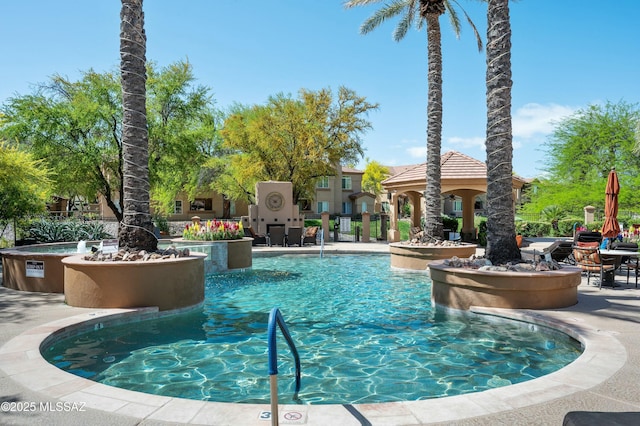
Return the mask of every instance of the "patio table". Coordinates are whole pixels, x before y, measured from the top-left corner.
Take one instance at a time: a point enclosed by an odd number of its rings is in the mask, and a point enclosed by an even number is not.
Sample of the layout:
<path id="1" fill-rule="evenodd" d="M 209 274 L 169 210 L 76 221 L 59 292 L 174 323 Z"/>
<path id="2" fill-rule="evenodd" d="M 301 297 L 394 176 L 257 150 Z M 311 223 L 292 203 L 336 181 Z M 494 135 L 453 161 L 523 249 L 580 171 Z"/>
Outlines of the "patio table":
<path id="1" fill-rule="evenodd" d="M 616 257 L 616 269 L 618 269 L 622 263 L 622 259 L 625 257 L 629 257 L 637 259 L 640 257 L 640 252 L 637 251 L 613 249 L 604 249 L 600 250 L 600 255 L 607 257 Z M 613 287 L 615 286 L 615 270 L 611 273 L 606 275 L 603 281 L 603 285 L 607 285 Z"/>

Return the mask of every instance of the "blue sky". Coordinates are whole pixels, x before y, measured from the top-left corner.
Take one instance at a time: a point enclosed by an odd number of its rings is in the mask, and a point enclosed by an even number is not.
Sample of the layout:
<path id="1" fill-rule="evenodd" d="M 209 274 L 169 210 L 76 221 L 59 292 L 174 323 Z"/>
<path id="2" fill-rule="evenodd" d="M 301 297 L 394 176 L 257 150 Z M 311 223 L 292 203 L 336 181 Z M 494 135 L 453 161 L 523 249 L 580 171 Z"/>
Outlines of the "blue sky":
<path id="1" fill-rule="evenodd" d="M 389 165 L 424 163 L 426 152 L 427 49 L 425 31 L 411 30 L 402 42 L 394 42 L 391 35 L 397 21 L 389 21 L 367 36 L 359 35 L 359 26 L 379 5 L 345 10 L 341 0 L 251 0 L 245 1 L 199 0 L 144 0 L 148 59 L 162 66 L 188 58 L 199 84 L 209 86 L 218 107 L 224 109 L 236 102 L 244 104 L 263 104 L 270 95 L 285 93 L 296 95 L 300 88 L 314 90 L 346 86 L 381 107 L 368 116 L 374 127 L 362 138 L 367 158 Z M 640 100 L 640 1 L 619 0 L 608 5 L 596 0 L 520 0 L 511 4 L 512 35 L 514 172 L 524 177 L 539 176 L 546 163 L 542 146 L 557 121 L 592 103 L 627 101 L 634 104 Z M 28 94 L 56 73 L 75 79 L 85 70 L 114 71 L 119 64 L 119 0 L 23 0 L 11 2 L 3 1 L 0 7 L 0 31 L 2 62 L 0 69 L 0 103 L 13 96 Z M 446 17 L 441 18 L 443 49 L 443 128 L 442 151 L 456 150 L 483 161 L 486 114 L 485 91 L 485 55 L 477 51 L 471 28 L 463 21 L 461 38 L 457 40 Z M 486 6 L 478 1 L 460 1 L 486 40 Z"/>

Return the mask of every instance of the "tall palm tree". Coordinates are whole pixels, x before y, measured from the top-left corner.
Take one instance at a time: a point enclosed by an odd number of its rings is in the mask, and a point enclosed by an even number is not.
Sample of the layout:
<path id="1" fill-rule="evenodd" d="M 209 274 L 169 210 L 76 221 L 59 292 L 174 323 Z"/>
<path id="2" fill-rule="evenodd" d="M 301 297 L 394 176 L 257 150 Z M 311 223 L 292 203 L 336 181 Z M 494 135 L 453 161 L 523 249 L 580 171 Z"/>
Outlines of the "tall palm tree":
<path id="1" fill-rule="evenodd" d="M 148 157 L 148 135 L 146 111 L 146 37 L 144 26 L 143 0 L 122 0 L 120 39 L 121 61 L 121 79 L 123 98 L 122 140 L 121 153 L 123 160 L 123 219 L 119 227 L 119 244 L 122 249 L 143 249 L 154 252 L 157 248 L 157 240 L 154 235 L 150 207 Z"/>
<path id="2" fill-rule="evenodd" d="M 512 191 L 512 159 L 513 155 L 512 138 L 511 99 L 512 78 L 511 69 L 511 31 L 508 0 L 488 0 L 487 20 L 488 20 L 486 53 L 487 57 L 486 83 L 487 87 L 487 126 L 486 130 L 487 176 L 487 242 L 486 255 L 495 265 L 521 258 L 515 237 L 515 210 Z"/>
<path id="3" fill-rule="evenodd" d="M 424 228 L 427 238 L 443 239 L 443 230 L 441 200 L 441 145 L 442 123 L 442 64 L 440 16 L 447 12 L 456 35 L 460 34 L 460 23 L 454 5 L 460 7 L 475 34 L 479 51 L 482 51 L 482 42 L 479 33 L 468 15 L 455 0 L 393 0 L 387 4 L 387 0 L 350 0 L 345 3 L 346 8 L 382 2 L 386 3 L 362 24 L 360 30 L 362 34 L 367 34 L 388 19 L 401 14 L 400 21 L 394 31 L 393 37 L 396 42 L 403 39 L 412 25 L 419 29 L 426 25 L 427 31 L 428 71 L 427 137 L 427 167 L 425 199 L 426 206 L 424 214 L 425 223 Z"/>

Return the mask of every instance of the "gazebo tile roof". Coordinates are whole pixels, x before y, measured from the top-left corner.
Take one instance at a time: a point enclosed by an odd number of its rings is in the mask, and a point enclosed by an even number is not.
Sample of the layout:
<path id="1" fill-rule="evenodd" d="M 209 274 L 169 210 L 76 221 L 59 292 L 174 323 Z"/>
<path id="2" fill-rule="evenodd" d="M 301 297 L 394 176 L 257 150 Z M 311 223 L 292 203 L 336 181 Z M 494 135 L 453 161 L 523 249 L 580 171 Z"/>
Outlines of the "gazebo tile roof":
<path id="1" fill-rule="evenodd" d="M 456 151 L 448 151 L 441 156 L 441 179 L 473 179 L 475 178 L 482 179 L 486 178 L 487 172 L 485 163 L 466 155 Z M 424 181 L 426 177 L 426 163 L 421 163 L 392 176 L 382 183 L 386 185 L 391 185 L 402 182 L 404 183 L 414 181 Z"/>

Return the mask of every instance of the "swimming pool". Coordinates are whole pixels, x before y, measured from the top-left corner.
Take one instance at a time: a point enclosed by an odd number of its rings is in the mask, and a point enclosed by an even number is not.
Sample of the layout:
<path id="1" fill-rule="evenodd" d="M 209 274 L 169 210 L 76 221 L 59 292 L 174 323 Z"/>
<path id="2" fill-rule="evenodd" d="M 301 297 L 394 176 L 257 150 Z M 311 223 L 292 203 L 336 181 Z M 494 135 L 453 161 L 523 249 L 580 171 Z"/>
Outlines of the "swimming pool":
<path id="1" fill-rule="evenodd" d="M 581 351 L 579 343 L 564 335 L 542 327 L 513 321 L 491 320 L 472 315 L 447 315 L 431 308 L 429 278 L 422 273 L 391 270 L 388 256 L 376 255 L 304 256 L 304 255 L 253 258 L 253 269 L 207 276 L 206 302 L 202 309 L 164 319 L 102 329 L 57 342 L 43 353 L 48 361 L 64 370 L 109 385 L 156 394 L 222 402 L 265 403 L 269 398 L 266 332 L 269 312 L 276 305 L 282 311 L 302 360 L 302 386 L 298 401 L 293 399 L 293 361 L 283 339 L 279 339 L 279 397 L 281 403 L 364 403 L 435 398 L 480 391 L 524 381 L 558 370 L 578 357 Z"/>

